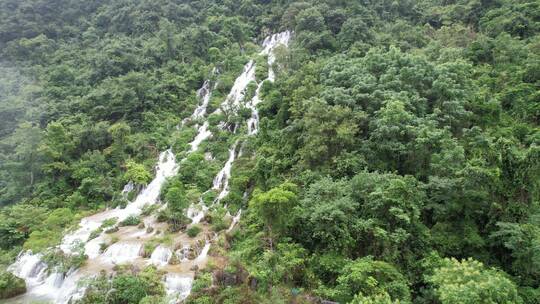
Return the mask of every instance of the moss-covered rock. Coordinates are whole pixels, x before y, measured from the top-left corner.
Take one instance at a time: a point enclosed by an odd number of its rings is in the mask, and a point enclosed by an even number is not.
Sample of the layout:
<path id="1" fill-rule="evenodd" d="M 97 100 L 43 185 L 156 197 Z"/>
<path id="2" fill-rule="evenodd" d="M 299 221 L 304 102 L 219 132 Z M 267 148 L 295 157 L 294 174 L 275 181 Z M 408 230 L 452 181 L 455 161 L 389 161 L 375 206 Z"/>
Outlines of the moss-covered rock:
<path id="1" fill-rule="evenodd" d="M 22 294 L 26 292 L 26 285 L 24 280 L 8 272 L 0 272 L 0 299 L 5 299 L 13 297 Z"/>

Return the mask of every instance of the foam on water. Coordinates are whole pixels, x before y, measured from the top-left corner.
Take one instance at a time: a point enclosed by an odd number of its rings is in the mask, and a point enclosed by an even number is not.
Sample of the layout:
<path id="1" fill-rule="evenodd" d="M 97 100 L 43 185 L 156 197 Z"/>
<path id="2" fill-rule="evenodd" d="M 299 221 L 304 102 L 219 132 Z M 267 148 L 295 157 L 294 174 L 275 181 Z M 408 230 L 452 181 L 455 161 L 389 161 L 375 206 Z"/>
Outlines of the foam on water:
<path id="1" fill-rule="evenodd" d="M 100 257 L 103 261 L 115 264 L 125 263 L 132 262 L 136 259 L 140 257 L 142 252 L 142 243 L 130 243 L 118 242 L 110 245 Z"/>
<path id="2" fill-rule="evenodd" d="M 165 276 L 165 285 L 167 294 L 171 297 L 171 303 L 176 303 L 185 299 L 189 296 L 193 282 L 193 277 L 190 275 L 178 274 L 170 273 Z"/>
<path id="3" fill-rule="evenodd" d="M 235 142 L 229 151 L 229 157 L 224 166 L 217 174 L 213 181 L 213 189 L 220 190 L 220 192 L 217 197 L 215 201 L 219 201 L 225 197 L 229 192 L 229 181 L 231 173 L 232 165 L 235 159 L 235 153 L 237 142 Z"/>
<path id="4" fill-rule="evenodd" d="M 162 266 L 167 265 L 173 254 L 172 250 L 168 248 L 161 245 L 158 245 L 154 250 L 151 255 L 150 259 L 150 263 L 157 266 Z"/>

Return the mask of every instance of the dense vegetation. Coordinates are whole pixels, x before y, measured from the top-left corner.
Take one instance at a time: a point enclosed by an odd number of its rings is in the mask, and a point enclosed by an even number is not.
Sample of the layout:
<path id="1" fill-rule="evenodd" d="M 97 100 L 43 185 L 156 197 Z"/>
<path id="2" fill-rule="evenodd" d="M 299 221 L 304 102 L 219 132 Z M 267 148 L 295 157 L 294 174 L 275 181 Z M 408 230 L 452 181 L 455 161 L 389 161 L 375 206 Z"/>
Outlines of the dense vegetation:
<path id="1" fill-rule="evenodd" d="M 174 127 L 197 106 L 196 91 L 215 67 L 219 68 L 218 85 L 209 106 L 215 108 L 222 101 L 245 62 L 258 51 L 257 45 L 266 35 L 286 29 L 295 30 L 291 46 L 277 51 L 276 83 L 265 82 L 262 91 L 260 132 L 246 142 L 243 155 L 234 163 L 231 192 L 222 203 L 245 212 L 239 227 L 211 249 L 224 259 L 198 274 L 189 303 L 306 303 L 324 299 L 347 303 L 540 303 L 540 3 L 530 0 L 265 1 L 76 0 L 1 0 L 0 5 L 0 201 L 0 264 L 8 265 L 22 248 L 39 251 L 59 242 L 65 229 L 77 223 L 80 217 L 103 207 L 124 204 L 120 190 L 129 179 L 140 187 L 150 180 L 158 152 L 172 146 L 180 157 L 195 131 Z M 202 153 L 190 154 L 178 176 L 170 180 L 162 196 L 170 205 L 159 216 L 177 228 L 185 224 L 184 209 L 211 187 L 213 177 L 224 162 L 233 137 L 212 124 L 213 138 L 204 145 L 216 158 L 207 161 Z M 116 291 L 110 299 L 101 299 L 109 287 L 105 277 L 95 280 L 85 303 L 157 303 L 163 292 L 156 269 L 149 268 L 137 273 L 123 269 L 112 281 Z M 217 208 L 207 217 L 217 232 L 229 226 L 222 219 L 226 210 Z M 0 293 L 12 277 L 0 274 Z M 240 117 L 224 114 L 229 122 L 245 120 L 240 110 Z M 202 200 L 212 201 L 214 193 L 206 193 Z M 224 118 L 210 117 L 211 123 Z"/>

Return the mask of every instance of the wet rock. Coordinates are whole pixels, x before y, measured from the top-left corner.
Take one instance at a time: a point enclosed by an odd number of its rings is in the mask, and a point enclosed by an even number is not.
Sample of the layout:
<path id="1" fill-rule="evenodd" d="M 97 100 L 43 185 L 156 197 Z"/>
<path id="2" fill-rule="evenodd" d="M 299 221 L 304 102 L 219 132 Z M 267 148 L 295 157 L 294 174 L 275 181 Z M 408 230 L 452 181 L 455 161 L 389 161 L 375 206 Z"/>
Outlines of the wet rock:
<path id="1" fill-rule="evenodd" d="M 170 259 L 168 263 L 168 264 L 172 265 L 176 265 L 180 263 L 180 260 L 178 256 L 176 255 L 178 254 L 173 254 Z"/>
<path id="2" fill-rule="evenodd" d="M 111 234 L 119 231 L 119 229 L 116 225 L 115 227 L 110 228 L 106 230 L 105 231 L 106 234 Z"/>
<path id="3" fill-rule="evenodd" d="M 255 290 L 257 289 L 258 281 L 255 277 L 251 277 L 247 280 L 249 280 L 249 286 L 251 290 Z"/>
<path id="4" fill-rule="evenodd" d="M 194 265 L 189 269 L 192 271 L 198 271 L 199 269 L 198 265 Z"/>
<path id="5" fill-rule="evenodd" d="M 192 260 L 196 258 L 200 253 L 202 249 L 203 248 L 194 249 L 193 247 L 189 247 L 186 257 L 188 258 L 186 259 Z"/>
<path id="6" fill-rule="evenodd" d="M 230 273 L 223 271 L 219 274 L 221 275 L 218 280 L 219 280 L 220 285 L 225 286 L 231 286 L 236 285 L 239 283 L 238 276 L 234 273 Z"/>

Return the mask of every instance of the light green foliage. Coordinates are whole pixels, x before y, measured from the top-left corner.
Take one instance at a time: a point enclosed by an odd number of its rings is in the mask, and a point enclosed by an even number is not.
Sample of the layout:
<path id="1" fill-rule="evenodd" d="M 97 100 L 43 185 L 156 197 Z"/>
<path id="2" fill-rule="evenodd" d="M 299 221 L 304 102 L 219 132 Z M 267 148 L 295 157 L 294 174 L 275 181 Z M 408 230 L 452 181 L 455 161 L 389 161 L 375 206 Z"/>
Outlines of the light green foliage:
<path id="1" fill-rule="evenodd" d="M 24 241 L 33 231 L 37 231 L 40 227 L 40 226 L 46 218 L 46 209 L 25 204 L 21 204 L 2 209 L 0 215 L 0 242 L 2 249 L 10 249 L 12 246 L 21 245 Z"/>
<path id="2" fill-rule="evenodd" d="M 213 162 L 204 160 L 204 154 L 195 152 L 188 155 L 186 159 L 182 163 L 182 170 L 179 171 L 178 178 L 186 185 L 190 184 L 195 186 L 201 193 L 212 187 L 213 178 L 219 170 Z"/>
<path id="3" fill-rule="evenodd" d="M 113 226 L 117 223 L 118 219 L 119 218 L 114 217 L 114 218 L 107 219 L 103 221 L 100 227 L 103 228 L 105 228 Z"/>
<path id="4" fill-rule="evenodd" d="M 356 295 L 352 301 L 349 303 L 354 304 L 396 304 L 403 303 L 403 301 L 397 300 L 392 300 L 392 299 L 388 293 L 383 293 L 379 294 L 370 296 Z"/>
<path id="5" fill-rule="evenodd" d="M 130 215 L 125 219 L 118 224 L 121 226 L 135 226 L 142 222 L 139 216 Z"/>
<path id="6" fill-rule="evenodd" d="M 481 262 L 470 259 L 459 261 L 455 259 L 444 259 L 442 266 L 434 270 L 434 274 L 427 278 L 428 282 L 434 285 L 439 301 L 444 304 L 459 303 L 521 303 L 515 284 L 501 273 L 493 269 L 486 268 Z"/>
<path id="7" fill-rule="evenodd" d="M 202 290 L 203 289 L 211 287 L 212 283 L 212 277 L 211 273 L 206 272 L 206 273 L 199 274 L 195 279 L 193 283 L 192 290 L 192 292 L 196 293 Z"/>
<path id="8" fill-rule="evenodd" d="M 32 250 L 34 252 L 40 252 L 59 243 L 62 239 L 65 228 L 72 224 L 76 218 L 70 209 L 64 208 L 58 208 L 46 215 L 46 219 L 35 228 L 29 235 L 29 237 L 24 244 L 24 248 Z"/>
<path id="9" fill-rule="evenodd" d="M 0 271 L 0 299 L 4 299 L 12 297 L 26 292 L 26 285 L 24 280 L 17 277 L 10 273 L 11 272 Z"/>
<path id="10" fill-rule="evenodd" d="M 140 301 L 147 302 L 151 299 L 157 301 L 151 303 L 159 303 L 165 294 L 162 278 L 163 273 L 152 266 L 145 268 L 137 274 L 121 268 L 119 270 L 119 274 L 113 277 L 111 282 L 104 276 L 96 278 L 90 281 L 88 291 L 83 298 L 76 302 L 80 304 L 87 303 L 105 303 L 109 304 L 128 303 L 140 303 Z"/>
<path id="11" fill-rule="evenodd" d="M 513 273 L 519 276 L 521 281 L 530 286 L 540 278 L 540 253 L 537 249 L 540 245 L 540 229 L 536 221 L 532 220 L 531 222 L 519 224 L 517 223 L 497 223 L 499 229 L 492 234 L 491 237 L 501 242 L 504 247 L 510 250 L 513 260 L 511 267 Z M 532 219 L 539 216 L 533 213 Z"/>
<path id="12" fill-rule="evenodd" d="M 380 295 L 388 294 L 392 300 L 399 300 L 405 303 L 410 302 L 410 291 L 406 280 L 404 276 L 390 264 L 380 261 L 374 260 L 368 257 L 353 261 L 346 265 L 341 274 L 337 279 L 337 294 L 336 298 L 340 301 L 345 303 L 353 300 L 356 295 L 372 297 L 376 297 Z"/>
<path id="13" fill-rule="evenodd" d="M 297 209 L 298 218 L 296 219 L 299 227 L 303 227 L 310 232 L 302 236 L 305 243 L 309 243 L 311 247 L 327 250 L 334 250 L 340 252 L 347 252 L 353 248 L 356 236 L 360 232 L 356 229 L 359 204 L 351 199 L 350 194 L 351 190 L 350 185 L 347 181 L 341 181 L 335 182 L 328 178 L 324 178 L 310 186 L 306 192 Z M 298 233 L 302 234 L 301 229 Z"/>
<path id="14" fill-rule="evenodd" d="M 290 219 L 290 213 L 297 202 L 297 197 L 296 193 L 297 189 L 297 185 L 290 183 L 284 183 L 266 192 L 255 193 L 250 203 L 250 207 L 260 218 L 265 224 L 270 234 L 272 234 L 273 229 L 279 231 L 284 229 Z"/>
<path id="15" fill-rule="evenodd" d="M 226 212 L 228 211 L 224 208 L 219 206 L 211 209 L 209 213 L 208 212 L 207 217 L 212 228 L 215 232 L 218 232 L 223 230 L 229 227 L 230 221 L 231 220 L 226 217 Z"/>
<path id="16" fill-rule="evenodd" d="M 189 204 L 186 198 L 186 193 L 183 184 L 179 181 L 175 179 L 168 184 L 164 191 L 164 198 L 168 204 L 168 208 L 174 212 L 178 212 L 179 213 L 184 211 L 189 205 Z"/>
<path id="17" fill-rule="evenodd" d="M 130 160 L 126 162 L 126 172 L 124 176 L 125 180 L 132 181 L 137 184 L 141 185 L 145 185 L 152 179 L 152 175 L 151 174 L 144 166 L 144 165 L 133 162 L 135 161 Z"/>

